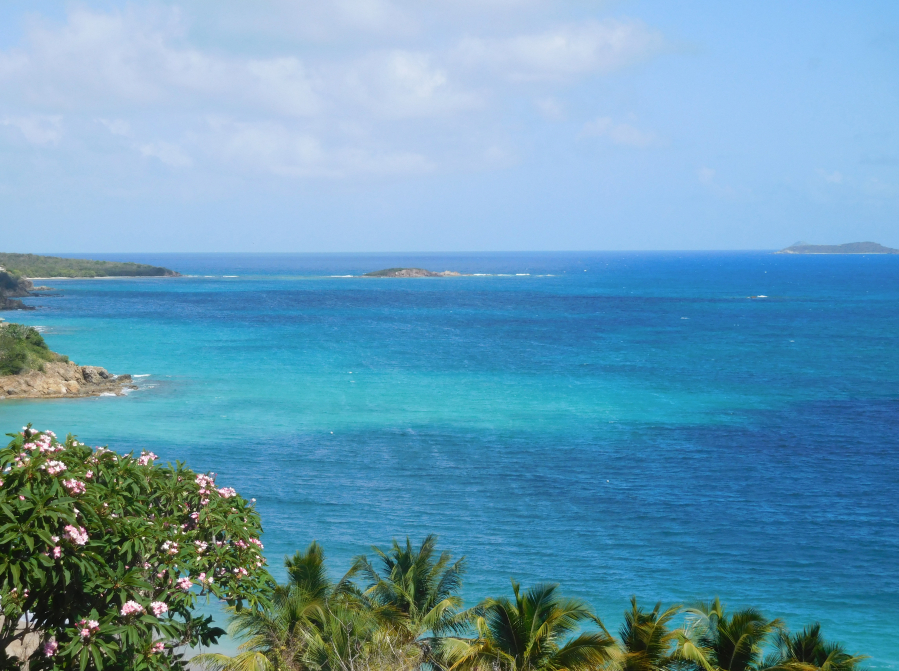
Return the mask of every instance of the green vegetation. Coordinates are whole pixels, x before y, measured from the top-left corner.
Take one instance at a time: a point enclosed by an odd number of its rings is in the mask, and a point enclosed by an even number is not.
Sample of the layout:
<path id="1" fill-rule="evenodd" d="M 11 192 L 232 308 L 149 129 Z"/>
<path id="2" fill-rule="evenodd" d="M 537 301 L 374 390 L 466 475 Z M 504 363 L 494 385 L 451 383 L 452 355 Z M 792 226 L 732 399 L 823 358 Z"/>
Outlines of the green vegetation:
<path id="1" fill-rule="evenodd" d="M 791 634 L 783 623 L 751 607 L 730 612 L 718 601 L 646 611 L 633 597 L 616 639 L 585 601 L 563 596 L 557 584 L 537 584 L 525 590 L 513 580 L 512 595 L 488 598 L 465 610 L 460 594 L 467 563 L 437 549 L 437 538 L 429 535 L 419 546 L 395 541 L 389 549 L 373 548 L 375 557 L 359 556 L 340 581 L 329 579 L 323 548 L 316 542 L 285 560 L 288 582 L 278 586 L 263 566 L 260 519 L 254 508 L 231 488 L 217 489 L 212 476 L 192 472 L 182 464 L 156 467 L 154 453 L 119 455 L 103 448 L 91 449 L 70 436 L 61 444 L 52 432 L 39 432 L 26 426 L 0 454 L 0 668 L 39 671 L 166 671 L 189 668 L 184 648 L 213 644 L 224 632 L 196 612 L 197 599 L 214 597 L 228 604 L 231 633 L 243 642 L 235 656 L 207 652 L 189 661 L 213 671 L 861 671 L 862 658 L 823 638 L 818 623 Z M 27 659 L 18 659 L 10 646 L 30 638 Z"/>
<path id="2" fill-rule="evenodd" d="M 192 660 L 212 671 L 752 671 L 860 671 L 863 657 L 848 655 L 840 645 L 824 641 L 817 623 L 792 635 L 780 620 L 768 618 L 753 608 L 728 612 L 718 600 L 688 608 L 675 605 L 663 610 L 659 603 L 649 612 L 632 599 L 616 640 L 584 601 L 564 597 L 556 584 L 538 584 L 525 591 L 513 580 L 511 597 L 489 598 L 465 611 L 459 595 L 465 570 L 464 558 L 452 563 L 448 552 L 437 554 L 435 536 L 428 536 L 418 548 L 395 542 L 387 552 L 374 547 L 374 563 L 365 556 L 357 558 L 352 567 L 336 584 L 328 579 L 321 546 L 313 542 L 306 551 L 285 559 L 289 582 L 278 586 L 270 604 L 256 610 L 231 611 L 231 634 L 244 641 L 238 655 L 204 654 Z"/>
<path id="3" fill-rule="evenodd" d="M 166 268 L 128 262 L 116 262 L 66 258 L 28 254 L 0 253 L 0 266 L 18 276 L 31 278 L 52 277 L 85 278 L 121 276 L 174 276 L 179 274 Z"/>
<path id="4" fill-rule="evenodd" d="M 68 361 L 67 357 L 51 352 L 37 329 L 20 324 L 10 323 L 2 323 L 0 327 L 0 376 L 9 375 L 16 375 L 28 370 L 43 370 L 44 362 L 59 361 Z"/>
<path id="5" fill-rule="evenodd" d="M 155 466 L 153 453 L 119 455 L 103 448 L 90 448 L 71 436 L 60 443 L 52 432 L 39 432 L 26 427 L 0 453 L 0 669 L 29 669 L 33 671 L 165 671 L 185 668 L 184 647 L 213 644 L 225 631 L 213 626 L 210 617 L 196 613 L 197 600 L 218 597 L 239 612 L 245 604 L 258 611 L 275 589 L 261 556 L 260 519 L 253 506 L 228 487 L 217 489 L 212 476 L 194 473 L 182 464 Z M 8 647 L 31 638 L 27 661 L 13 657 Z"/>
<path id="6" fill-rule="evenodd" d="M 899 250 L 883 246 L 877 243 L 871 242 L 863 242 L 849 243 L 838 245 L 814 245 L 803 242 L 799 242 L 778 252 L 778 254 L 899 254 Z"/>

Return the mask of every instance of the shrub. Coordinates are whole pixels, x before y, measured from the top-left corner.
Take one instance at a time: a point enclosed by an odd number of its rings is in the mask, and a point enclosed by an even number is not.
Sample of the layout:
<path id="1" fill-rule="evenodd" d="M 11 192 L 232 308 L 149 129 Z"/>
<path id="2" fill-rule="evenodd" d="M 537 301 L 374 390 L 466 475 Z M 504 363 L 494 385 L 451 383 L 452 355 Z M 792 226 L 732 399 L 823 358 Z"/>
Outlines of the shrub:
<path id="1" fill-rule="evenodd" d="M 39 432 L 26 426 L 0 453 L 0 606 L 4 619 L 0 628 L 0 668 L 16 668 L 17 660 L 7 656 L 7 646 L 30 635 L 40 645 L 28 658 L 31 671 L 54 669 L 160 670 L 186 667 L 178 647 L 213 644 L 225 631 L 212 625 L 212 618 L 194 615 L 197 599 L 215 597 L 240 610 L 245 603 L 254 608 L 266 604 L 273 585 L 261 554 L 260 521 L 254 507 L 230 488 L 216 489 L 214 475 L 196 474 L 180 463 L 156 467 L 153 453 L 119 455 L 104 448 L 92 449 L 70 436 L 61 444 L 51 431 Z"/>

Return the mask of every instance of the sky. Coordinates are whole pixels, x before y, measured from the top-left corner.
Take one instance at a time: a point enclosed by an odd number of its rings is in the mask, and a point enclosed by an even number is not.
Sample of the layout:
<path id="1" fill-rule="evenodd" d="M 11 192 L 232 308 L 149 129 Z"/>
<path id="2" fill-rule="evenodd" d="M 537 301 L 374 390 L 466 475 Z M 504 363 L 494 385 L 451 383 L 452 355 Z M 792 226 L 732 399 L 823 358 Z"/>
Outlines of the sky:
<path id="1" fill-rule="evenodd" d="M 899 2 L 885 1 L 642 0 L 204 0 L 151 2 L 2 0 L 0 12 L 0 248 L 12 252 L 304 252 L 779 249 L 797 241 L 826 244 L 871 240 L 899 248 Z"/>

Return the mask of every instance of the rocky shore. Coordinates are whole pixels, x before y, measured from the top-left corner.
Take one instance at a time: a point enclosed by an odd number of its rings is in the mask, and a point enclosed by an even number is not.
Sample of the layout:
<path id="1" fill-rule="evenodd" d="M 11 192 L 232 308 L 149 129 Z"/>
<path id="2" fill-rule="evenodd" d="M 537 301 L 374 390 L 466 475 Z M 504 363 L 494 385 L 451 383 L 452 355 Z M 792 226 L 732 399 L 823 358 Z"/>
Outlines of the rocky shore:
<path id="1" fill-rule="evenodd" d="M 31 296 L 31 292 L 34 288 L 32 282 L 28 279 L 16 276 L 8 272 L 0 265 L 0 310 L 33 310 L 34 308 L 25 304 L 21 301 L 15 299 Z"/>
<path id="2" fill-rule="evenodd" d="M 94 366 L 80 366 L 71 361 L 45 362 L 43 371 L 31 370 L 15 375 L 0 376 L 0 399 L 73 398 L 106 395 L 123 396 L 127 390 L 136 389 L 130 375 L 112 375 L 103 368 Z"/>

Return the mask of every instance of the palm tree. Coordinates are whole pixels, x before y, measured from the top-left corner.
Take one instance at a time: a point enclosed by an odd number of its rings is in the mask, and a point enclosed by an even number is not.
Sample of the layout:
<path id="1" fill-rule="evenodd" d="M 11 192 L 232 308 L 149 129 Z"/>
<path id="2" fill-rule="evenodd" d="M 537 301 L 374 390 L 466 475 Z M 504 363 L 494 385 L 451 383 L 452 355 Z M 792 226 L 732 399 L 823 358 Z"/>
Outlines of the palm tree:
<path id="1" fill-rule="evenodd" d="M 625 612 L 625 620 L 619 632 L 622 650 L 615 666 L 622 671 L 666 671 L 673 668 L 675 663 L 672 653 L 673 646 L 678 637 L 678 633 L 670 628 L 669 624 L 680 610 L 680 606 L 673 606 L 661 612 L 661 603 L 657 603 L 651 612 L 647 612 L 638 606 L 636 597 L 631 597 L 631 609 Z"/>
<path id="2" fill-rule="evenodd" d="M 467 614 L 461 611 L 463 601 L 457 593 L 461 588 L 465 565 L 464 556 L 452 564 L 451 554 L 445 551 L 437 555 L 435 535 L 428 535 L 416 550 L 407 537 L 404 547 L 394 540 L 390 549 L 386 552 L 376 547 L 372 548 L 380 565 L 377 569 L 364 555 L 358 558 L 352 572 L 363 577 L 367 582 L 364 594 L 374 608 L 381 608 L 386 613 L 392 611 L 397 617 L 396 622 L 408 642 L 417 641 L 426 657 L 431 658 L 443 633 L 461 633 L 467 620 Z"/>
<path id="3" fill-rule="evenodd" d="M 192 660 L 213 671 L 291 671 L 309 668 L 305 660 L 311 632 L 320 631 L 328 625 L 333 601 L 352 599 L 355 588 L 349 580 L 350 573 L 335 585 L 327 576 L 322 547 L 314 541 L 306 550 L 285 559 L 289 582 L 276 588 L 272 603 L 266 608 L 241 610 L 229 609 L 231 619 L 229 630 L 233 637 L 244 640 L 240 647 L 240 653 L 234 657 L 213 653 L 199 655 Z"/>
<path id="4" fill-rule="evenodd" d="M 678 646 L 675 655 L 691 668 L 718 671 L 756 671 L 764 667 L 762 657 L 764 645 L 772 635 L 783 630 L 783 623 L 779 620 L 768 620 L 758 610 L 751 608 L 740 610 L 728 616 L 717 597 L 713 602 L 701 604 L 686 610 L 689 621 L 678 634 Z"/>
<path id="5" fill-rule="evenodd" d="M 548 671 L 552 670 L 583 671 L 592 670 L 612 659 L 615 642 L 584 602 L 573 599 L 564 599 L 557 594 L 558 584 L 538 584 L 522 594 L 519 583 L 512 581 L 514 601 L 504 597 L 486 600 L 476 610 L 478 616 L 475 622 L 477 635 L 475 639 L 448 638 L 444 640 L 443 653 L 451 669 L 462 671 L 489 669 L 505 671 Z M 602 631 L 585 632 L 564 640 L 587 622 L 599 624 Z"/>
<path id="6" fill-rule="evenodd" d="M 768 663 L 770 668 L 798 671 L 857 671 L 861 662 L 866 656 L 853 656 L 845 652 L 844 648 L 839 644 L 827 642 L 822 636 L 818 622 L 792 635 L 785 631 L 780 632 L 778 639 L 778 651 Z"/>

